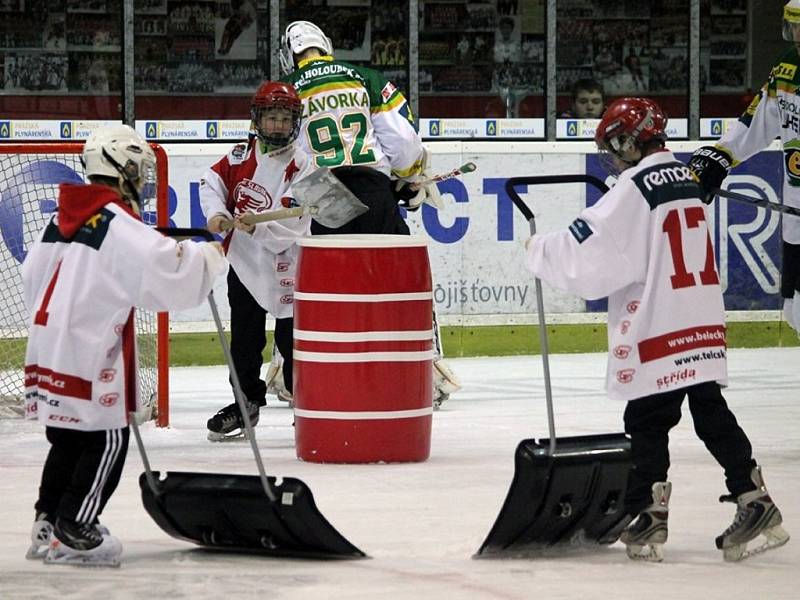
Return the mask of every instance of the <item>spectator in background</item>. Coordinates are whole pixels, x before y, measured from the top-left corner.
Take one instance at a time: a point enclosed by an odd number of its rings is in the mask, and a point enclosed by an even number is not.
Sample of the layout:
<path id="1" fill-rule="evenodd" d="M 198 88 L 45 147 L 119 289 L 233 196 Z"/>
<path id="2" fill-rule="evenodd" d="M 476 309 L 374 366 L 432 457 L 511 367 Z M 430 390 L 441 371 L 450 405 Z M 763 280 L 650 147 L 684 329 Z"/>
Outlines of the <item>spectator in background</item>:
<path id="1" fill-rule="evenodd" d="M 561 118 L 600 119 L 605 109 L 603 91 L 602 86 L 597 80 L 587 78 L 577 80 L 573 85 L 572 90 L 572 102 L 571 107 L 560 115 Z"/>
<path id="2" fill-rule="evenodd" d="M 518 62 L 520 58 L 521 49 L 519 41 L 514 35 L 515 23 L 514 19 L 510 17 L 504 17 L 499 19 L 494 48 L 494 62 L 499 63 Z"/>

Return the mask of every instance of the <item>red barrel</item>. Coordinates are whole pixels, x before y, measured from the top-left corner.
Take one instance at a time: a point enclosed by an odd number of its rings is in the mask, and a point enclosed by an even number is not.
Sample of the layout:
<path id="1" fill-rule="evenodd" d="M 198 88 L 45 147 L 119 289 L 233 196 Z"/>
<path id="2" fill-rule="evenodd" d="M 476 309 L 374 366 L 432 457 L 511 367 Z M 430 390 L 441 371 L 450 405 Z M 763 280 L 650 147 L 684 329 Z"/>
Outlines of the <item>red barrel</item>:
<path id="1" fill-rule="evenodd" d="M 417 236 L 353 234 L 320 236 L 301 239 L 294 296 L 294 387 L 296 451 L 301 460 L 316 462 L 358 463 L 424 461 L 429 457 L 432 415 L 432 282 L 425 238 Z"/>

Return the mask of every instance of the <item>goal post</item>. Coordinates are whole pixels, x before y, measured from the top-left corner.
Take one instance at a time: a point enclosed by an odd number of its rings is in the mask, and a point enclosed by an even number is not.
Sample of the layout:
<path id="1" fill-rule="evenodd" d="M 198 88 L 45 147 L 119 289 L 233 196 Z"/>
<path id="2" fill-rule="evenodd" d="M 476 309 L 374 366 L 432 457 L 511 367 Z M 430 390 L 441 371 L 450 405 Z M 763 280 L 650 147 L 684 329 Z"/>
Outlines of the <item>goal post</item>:
<path id="1" fill-rule="evenodd" d="M 57 208 L 58 184 L 65 182 L 85 182 L 84 169 L 80 160 L 84 142 L 55 142 L 51 143 L 0 143 L 0 283 L 0 297 L 4 298 L 0 310 L 0 418 L 24 413 L 24 360 L 29 316 L 24 304 L 21 274 L 21 265 L 28 250 Z M 143 403 L 152 405 L 152 417 L 161 428 L 169 425 L 169 380 L 168 376 L 169 354 L 169 319 L 167 313 L 153 313 L 137 310 L 136 315 L 140 387 Z M 150 144 L 156 156 L 156 205 L 142 215 L 145 222 L 155 226 L 168 226 L 168 158 L 163 148 L 156 144 Z"/>

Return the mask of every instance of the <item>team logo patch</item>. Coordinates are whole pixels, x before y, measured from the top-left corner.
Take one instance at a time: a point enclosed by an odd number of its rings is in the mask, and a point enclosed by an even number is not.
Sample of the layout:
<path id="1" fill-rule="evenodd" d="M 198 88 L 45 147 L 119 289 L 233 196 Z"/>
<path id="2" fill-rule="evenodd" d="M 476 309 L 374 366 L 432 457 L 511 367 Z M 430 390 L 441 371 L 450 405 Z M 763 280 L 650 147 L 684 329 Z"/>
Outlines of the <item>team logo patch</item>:
<path id="1" fill-rule="evenodd" d="M 625 345 L 619 345 L 614 348 L 613 351 L 614 356 L 619 359 L 624 359 L 628 358 L 631 350 L 631 346 Z"/>
<path id="2" fill-rule="evenodd" d="M 617 372 L 616 377 L 619 382 L 625 384 L 631 383 L 633 380 L 635 372 L 635 369 L 623 369 L 618 371 Z"/>
<path id="3" fill-rule="evenodd" d="M 294 284 L 294 279 L 292 278 L 282 278 L 279 283 L 281 287 L 292 287 Z"/>
<path id="4" fill-rule="evenodd" d="M 784 155 L 785 171 L 789 185 L 793 187 L 800 187 L 800 140 L 791 140 L 784 145 Z"/>
<path id="5" fill-rule="evenodd" d="M 627 320 L 625 320 L 621 322 L 620 328 L 621 334 L 625 335 L 628 331 L 631 324 L 631 322 Z"/>
<path id="6" fill-rule="evenodd" d="M 639 306 L 640 302 L 640 301 L 631 301 L 626 305 L 626 309 L 629 314 L 634 314 L 637 310 Z"/>
<path id="7" fill-rule="evenodd" d="M 384 102 L 388 101 L 394 93 L 395 93 L 397 89 L 391 82 L 387 82 L 383 88 L 381 92 L 381 96 Z"/>
<path id="8" fill-rule="evenodd" d="M 105 394 L 99 398 L 99 402 L 102 406 L 106 407 L 110 407 L 116 404 L 119 397 L 118 393 L 108 393 L 110 394 Z"/>
<path id="9" fill-rule="evenodd" d="M 106 383 L 110 382 L 114 380 L 116 374 L 116 370 L 112 368 L 102 369 L 98 377 L 99 381 Z"/>
<path id="10" fill-rule="evenodd" d="M 578 218 L 569 226 L 569 231 L 580 245 L 594 233 L 590 226 L 582 219 Z"/>
<path id="11" fill-rule="evenodd" d="M 775 78 L 789 80 L 793 80 L 796 74 L 797 66 L 789 63 L 781 63 L 775 67 L 773 71 Z"/>
<path id="12" fill-rule="evenodd" d="M 281 296 L 280 300 L 281 304 L 292 304 L 293 302 L 293 295 L 289 294 Z"/>
<path id="13" fill-rule="evenodd" d="M 276 271 L 280 273 L 283 272 L 288 272 L 290 264 L 286 262 L 278 262 L 276 266 Z"/>
<path id="14" fill-rule="evenodd" d="M 235 205 L 235 212 L 238 214 L 249 212 L 263 212 L 270 208 L 273 203 L 272 198 L 265 187 L 249 179 L 244 179 L 234 187 L 233 198 Z"/>

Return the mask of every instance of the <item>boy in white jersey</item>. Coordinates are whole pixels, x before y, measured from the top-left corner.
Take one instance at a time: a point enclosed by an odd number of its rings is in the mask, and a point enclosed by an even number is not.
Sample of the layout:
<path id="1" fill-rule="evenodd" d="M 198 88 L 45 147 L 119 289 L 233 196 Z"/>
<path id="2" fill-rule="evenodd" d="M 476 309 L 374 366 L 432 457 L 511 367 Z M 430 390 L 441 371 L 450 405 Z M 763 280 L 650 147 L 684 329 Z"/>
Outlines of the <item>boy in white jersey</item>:
<path id="1" fill-rule="evenodd" d="M 85 143 L 82 158 L 90 185 L 61 184 L 57 212 L 31 248 L 21 268 L 26 304 L 32 316 L 25 360 L 26 417 L 43 422 L 51 448 L 43 469 L 29 558 L 45 558 L 45 563 L 117 566 L 122 549 L 119 540 L 98 524 L 98 518 L 120 479 L 129 440 L 128 414 L 140 406 L 134 318 L 134 306 L 153 311 L 181 310 L 203 303 L 215 279 L 227 266 L 219 244 L 176 243 L 142 223 L 140 213 L 155 166 L 154 152 L 140 135 L 125 124 L 96 130 Z"/>
<path id="2" fill-rule="evenodd" d="M 200 187 L 200 202 L 211 232 L 221 232 L 225 221 L 233 220 L 234 228 L 227 233 L 224 244 L 231 267 L 228 274 L 228 297 L 231 310 L 231 353 L 254 426 L 258 422 L 259 407 L 266 404 L 267 385 L 260 377 L 263 350 L 266 344 L 265 324 L 267 311 L 275 318 L 275 342 L 283 358 L 283 399 L 290 401 L 292 388 L 293 297 L 297 250 L 296 240 L 309 232 L 310 216 L 247 225 L 240 219 L 244 214 L 274 211 L 287 207 L 292 201 L 291 185 L 311 172 L 313 165 L 305 153 L 296 149 L 293 143 L 300 129 L 302 106 L 294 88 L 287 83 L 268 81 L 259 86 L 251 101 L 251 117 L 256 134 L 246 144 L 238 144 L 203 175 Z M 240 435 L 244 426 L 238 406 L 235 402 L 221 410 L 208 421 L 209 439 L 215 441 Z"/>
<path id="3" fill-rule="evenodd" d="M 526 266 L 538 277 L 556 287 L 592 300 L 608 296 L 608 324 L 609 352 L 607 387 L 610 398 L 628 401 L 624 416 L 625 430 L 631 440 L 632 465 L 625 500 L 630 523 L 621 535 L 630 558 L 661 561 L 667 534 L 668 499 L 672 488 L 666 476 L 669 465 L 668 432 L 680 421 L 682 400 L 687 396 L 697 434 L 724 470 L 729 494 L 722 499 L 737 503 L 736 520 L 715 542 L 726 560 L 738 560 L 789 541 L 781 526 L 782 516 L 768 495 L 748 439 L 721 395 L 720 387 L 727 384 L 726 347 L 723 300 L 699 185 L 688 167 L 677 161 L 665 147 L 667 118 L 654 101 L 641 98 L 622 98 L 608 106 L 594 137 L 602 158 L 618 181 L 595 205 L 584 210 L 567 230 L 536 236 L 526 242 Z M 768 539 L 763 546 L 747 552 L 746 543 L 762 534 Z"/>
<path id="4" fill-rule="evenodd" d="M 340 228 L 331 229 L 312 221 L 311 231 L 314 235 L 340 233 L 408 234 L 410 230 L 398 211 L 398 201 L 411 211 L 425 203 L 441 207 L 442 201 L 435 182 L 416 188 L 411 185 L 427 176 L 428 154 L 423 145 L 408 103 L 398 88 L 375 70 L 341 61 L 334 57 L 332 41 L 314 23 L 296 20 L 288 25 L 281 42 L 280 61 L 287 80 L 295 86 L 303 103 L 305 116 L 298 143 L 312 158 L 317 167 L 329 167 L 335 176 L 369 208 L 368 212 Z M 442 357 L 440 338 L 436 325 L 434 372 L 434 408 L 438 408 L 449 396 L 460 388 L 459 380 Z"/>

